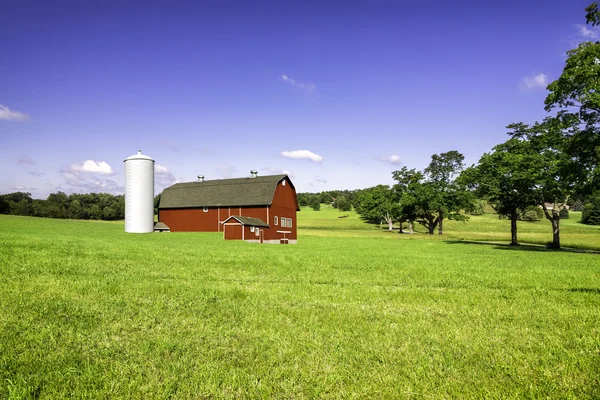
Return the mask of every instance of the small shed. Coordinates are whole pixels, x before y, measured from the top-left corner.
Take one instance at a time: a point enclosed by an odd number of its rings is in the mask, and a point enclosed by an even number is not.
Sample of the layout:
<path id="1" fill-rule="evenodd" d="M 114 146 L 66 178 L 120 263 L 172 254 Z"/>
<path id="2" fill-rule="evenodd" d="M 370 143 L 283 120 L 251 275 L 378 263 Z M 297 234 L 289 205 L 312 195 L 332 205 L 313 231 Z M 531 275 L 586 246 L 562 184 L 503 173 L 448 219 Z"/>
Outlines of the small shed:
<path id="1" fill-rule="evenodd" d="M 252 217 L 240 216 L 229 216 L 223 223 L 224 240 L 244 240 L 250 242 L 263 243 L 264 237 L 264 229 L 269 229 L 269 225 L 261 219 Z"/>
<path id="2" fill-rule="evenodd" d="M 170 232 L 170 228 L 165 223 L 161 222 L 157 222 L 154 226 L 154 232 Z"/>

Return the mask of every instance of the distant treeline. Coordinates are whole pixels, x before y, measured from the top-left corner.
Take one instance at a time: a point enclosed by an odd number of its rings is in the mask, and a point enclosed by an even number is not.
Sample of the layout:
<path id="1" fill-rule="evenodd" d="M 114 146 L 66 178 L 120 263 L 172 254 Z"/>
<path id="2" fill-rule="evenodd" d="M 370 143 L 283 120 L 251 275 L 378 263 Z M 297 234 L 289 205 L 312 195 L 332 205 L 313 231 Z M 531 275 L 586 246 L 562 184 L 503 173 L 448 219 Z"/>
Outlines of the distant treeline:
<path id="1" fill-rule="evenodd" d="M 114 195 L 106 193 L 72 194 L 68 195 L 62 192 L 51 193 L 46 200 L 32 199 L 31 194 L 24 192 L 17 192 L 0 195 L 0 214 L 5 214 L 53 218 L 74 219 L 119 220 L 125 219 L 125 204 L 123 195 Z"/>

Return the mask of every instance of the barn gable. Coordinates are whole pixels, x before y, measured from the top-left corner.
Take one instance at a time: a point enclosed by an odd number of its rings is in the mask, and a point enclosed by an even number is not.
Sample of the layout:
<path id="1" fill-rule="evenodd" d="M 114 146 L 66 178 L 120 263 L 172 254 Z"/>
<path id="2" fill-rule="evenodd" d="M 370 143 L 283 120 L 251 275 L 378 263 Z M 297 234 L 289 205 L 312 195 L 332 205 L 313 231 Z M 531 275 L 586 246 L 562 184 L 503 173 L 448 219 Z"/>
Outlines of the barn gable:
<path id="1" fill-rule="evenodd" d="M 236 207 L 259 206 L 271 206 L 278 184 L 284 180 L 294 187 L 287 175 L 271 175 L 254 177 L 217 180 L 210 180 L 198 182 L 177 183 L 165 189 L 161 196 L 159 208 L 164 209 L 200 207 Z M 296 210 L 300 210 L 296 201 Z"/>

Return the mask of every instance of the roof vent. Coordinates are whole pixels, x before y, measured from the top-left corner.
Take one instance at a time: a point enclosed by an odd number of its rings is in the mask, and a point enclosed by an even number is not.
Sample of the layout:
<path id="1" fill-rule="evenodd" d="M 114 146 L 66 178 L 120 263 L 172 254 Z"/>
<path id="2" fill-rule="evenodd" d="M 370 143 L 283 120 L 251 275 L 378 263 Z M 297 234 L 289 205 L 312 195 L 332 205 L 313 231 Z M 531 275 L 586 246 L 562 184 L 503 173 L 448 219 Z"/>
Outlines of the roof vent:
<path id="1" fill-rule="evenodd" d="M 256 170 L 251 170 L 250 172 L 251 176 L 249 177 L 253 178 L 256 178 L 258 174 L 258 171 Z"/>
<path id="2" fill-rule="evenodd" d="M 198 175 L 197 178 L 197 182 L 204 182 L 204 175 Z"/>

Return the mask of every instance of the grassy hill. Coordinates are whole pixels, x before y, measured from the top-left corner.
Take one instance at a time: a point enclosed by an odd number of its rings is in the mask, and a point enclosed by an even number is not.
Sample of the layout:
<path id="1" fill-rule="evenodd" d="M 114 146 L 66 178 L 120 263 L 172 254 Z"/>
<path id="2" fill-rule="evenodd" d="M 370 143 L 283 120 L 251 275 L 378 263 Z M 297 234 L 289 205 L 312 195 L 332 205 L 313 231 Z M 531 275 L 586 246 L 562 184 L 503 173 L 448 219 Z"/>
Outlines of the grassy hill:
<path id="1" fill-rule="evenodd" d="M 509 224 L 484 215 L 464 224 L 448 225 L 448 237 L 391 234 L 364 223 L 354 214 L 338 219 L 338 210 L 325 209 L 319 212 L 303 210 L 299 213 L 300 242 L 294 246 L 259 245 L 223 240 L 219 233 L 124 234 L 122 223 L 77 221 L 0 216 L 0 398 L 445 398 L 600 398 L 598 351 L 600 347 L 600 255 L 521 246 L 481 245 L 447 239 L 453 237 L 490 237 L 507 242 L 505 231 L 489 234 L 486 227 Z M 564 224 L 564 239 L 591 243 L 598 235 L 598 229 L 579 226 L 574 219 Z M 521 228 L 543 242 L 549 234 L 549 224 L 534 223 Z"/>

